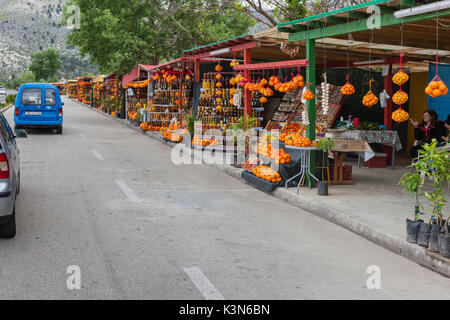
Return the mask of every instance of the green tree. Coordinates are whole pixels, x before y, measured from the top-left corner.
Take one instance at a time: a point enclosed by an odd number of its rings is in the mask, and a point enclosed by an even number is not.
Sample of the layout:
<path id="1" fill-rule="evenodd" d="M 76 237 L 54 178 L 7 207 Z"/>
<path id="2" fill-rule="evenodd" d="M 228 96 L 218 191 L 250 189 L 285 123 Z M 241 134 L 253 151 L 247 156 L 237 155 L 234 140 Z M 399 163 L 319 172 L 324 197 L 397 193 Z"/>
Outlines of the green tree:
<path id="1" fill-rule="evenodd" d="M 68 37 L 68 43 L 78 47 L 82 55 L 89 55 L 91 62 L 99 66 L 101 74 L 113 71 L 119 74 L 127 73 L 136 63 L 149 64 L 158 64 L 164 60 L 169 60 L 180 56 L 183 50 L 235 36 L 247 33 L 249 27 L 255 24 L 254 20 L 245 14 L 236 10 L 223 9 L 222 4 L 223 0 L 114 0 L 114 7 L 109 0 L 72 0 L 68 5 L 77 5 L 81 11 L 81 25 L 79 29 L 72 30 Z M 65 8 L 64 15 L 66 22 L 70 15 Z"/>
<path id="2" fill-rule="evenodd" d="M 14 84 L 14 88 L 18 88 L 23 84 L 28 83 L 32 83 L 36 81 L 36 79 L 35 75 L 31 72 L 24 72 L 16 79 Z"/>
<path id="3" fill-rule="evenodd" d="M 61 62 L 58 51 L 53 48 L 48 48 L 48 49 L 33 53 L 31 57 L 31 61 L 30 70 L 35 75 L 36 79 L 46 81 L 55 76 L 61 67 Z"/>

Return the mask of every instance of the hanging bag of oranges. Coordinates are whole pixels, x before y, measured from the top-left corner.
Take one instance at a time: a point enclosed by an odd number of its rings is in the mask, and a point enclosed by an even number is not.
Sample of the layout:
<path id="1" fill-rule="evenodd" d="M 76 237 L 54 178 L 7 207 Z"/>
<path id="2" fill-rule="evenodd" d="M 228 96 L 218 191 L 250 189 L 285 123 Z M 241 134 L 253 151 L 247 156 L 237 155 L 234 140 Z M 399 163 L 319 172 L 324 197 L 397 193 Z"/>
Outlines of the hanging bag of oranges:
<path id="1" fill-rule="evenodd" d="M 402 60 L 404 56 L 403 51 L 400 56 L 400 71 L 395 74 L 392 79 L 394 83 L 400 86 L 399 91 L 394 94 L 392 100 L 395 104 L 399 106 L 399 107 L 396 111 L 392 113 L 392 119 L 397 122 L 401 123 L 409 120 L 409 114 L 401 106 L 406 103 L 409 99 L 408 94 L 402 90 L 402 86 L 409 81 L 409 76 L 403 71 L 402 66 Z"/>
<path id="2" fill-rule="evenodd" d="M 307 82 L 308 86 L 308 88 L 303 94 L 302 98 L 305 100 L 313 100 L 315 98 L 315 94 L 314 94 L 311 89 L 310 91 L 310 86 L 313 84 L 309 82 Z"/>
<path id="3" fill-rule="evenodd" d="M 372 78 L 369 82 L 370 89 L 366 94 L 363 99 L 363 104 L 368 107 L 372 107 L 377 104 L 379 100 L 372 91 L 372 84 L 374 81 Z"/>
<path id="4" fill-rule="evenodd" d="M 349 75 L 347 75 L 347 81 L 345 85 L 341 88 L 341 93 L 346 96 L 349 96 L 354 94 L 355 92 L 355 88 L 349 81 Z"/>
<path id="5" fill-rule="evenodd" d="M 438 98 L 436 97 L 444 96 L 448 94 L 449 90 L 447 86 L 444 82 L 439 76 L 438 70 L 439 62 L 439 57 L 437 52 L 436 57 L 436 75 L 428 85 L 425 90 L 426 94 L 433 98 Z"/>

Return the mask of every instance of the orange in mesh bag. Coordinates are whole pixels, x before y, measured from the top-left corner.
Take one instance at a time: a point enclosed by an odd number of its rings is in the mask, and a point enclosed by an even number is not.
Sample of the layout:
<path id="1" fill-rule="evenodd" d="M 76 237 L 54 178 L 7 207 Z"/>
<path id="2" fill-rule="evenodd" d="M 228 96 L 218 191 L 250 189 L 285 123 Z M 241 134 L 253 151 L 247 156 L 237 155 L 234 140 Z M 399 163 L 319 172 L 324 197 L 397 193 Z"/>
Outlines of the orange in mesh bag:
<path id="1" fill-rule="evenodd" d="M 409 120 L 409 115 L 401 106 L 400 108 L 396 110 L 396 111 L 392 113 L 392 119 L 397 122 L 399 123 L 404 122 Z"/>
<path id="2" fill-rule="evenodd" d="M 428 85 L 425 90 L 426 94 L 433 98 L 438 98 L 436 97 L 447 95 L 449 91 L 448 87 L 447 86 L 444 82 L 439 76 L 438 70 L 439 64 L 439 56 L 437 52 L 436 57 L 436 75 L 433 79 Z"/>
<path id="3" fill-rule="evenodd" d="M 379 100 L 372 91 L 372 82 L 374 82 L 374 80 L 372 78 L 369 82 L 370 89 L 364 97 L 363 100 L 363 104 L 368 107 L 371 107 L 375 105 L 379 102 Z"/>

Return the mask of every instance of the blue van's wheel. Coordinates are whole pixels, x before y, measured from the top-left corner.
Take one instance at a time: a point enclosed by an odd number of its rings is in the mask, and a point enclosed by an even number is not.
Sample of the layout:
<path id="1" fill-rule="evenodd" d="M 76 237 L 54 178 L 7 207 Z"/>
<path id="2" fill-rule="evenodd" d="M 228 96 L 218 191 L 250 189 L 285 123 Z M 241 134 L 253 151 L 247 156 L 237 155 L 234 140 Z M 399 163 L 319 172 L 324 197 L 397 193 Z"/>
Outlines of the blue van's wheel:
<path id="1" fill-rule="evenodd" d="M 5 225 L 0 225 L 0 238 L 6 239 L 10 239 L 15 237 L 16 233 L 16 229 L 15 212 L 15 208 L 14 206 L 13 212 L 8 223 L 4 224 Z"/>
<path id="2" fill-rule="evenodd" d="M 57 134 L 62 134 L 63 132 L 63 127 L 62 126 L 58 126 L 56 130 Z"/>

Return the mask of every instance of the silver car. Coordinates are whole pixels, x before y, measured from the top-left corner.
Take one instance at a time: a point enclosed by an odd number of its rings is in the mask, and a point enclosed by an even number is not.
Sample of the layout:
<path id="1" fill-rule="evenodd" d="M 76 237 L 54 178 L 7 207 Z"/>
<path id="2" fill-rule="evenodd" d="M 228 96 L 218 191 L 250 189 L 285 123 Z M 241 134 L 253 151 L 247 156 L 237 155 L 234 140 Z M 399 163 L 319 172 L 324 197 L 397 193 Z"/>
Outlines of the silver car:
<path id="1" fill-rule="evenodd" d="M 17 196 L 20 190 L 20 153 L 16 141 L 16 136 L 11 129 L 3 114 L 0 111 L 0 238 L 13 238 L 16 234 L 15 211 L 15 205 Z M 26 132 L 18 129 L 17 135 L 21 137 L 26 137 Z"/>

